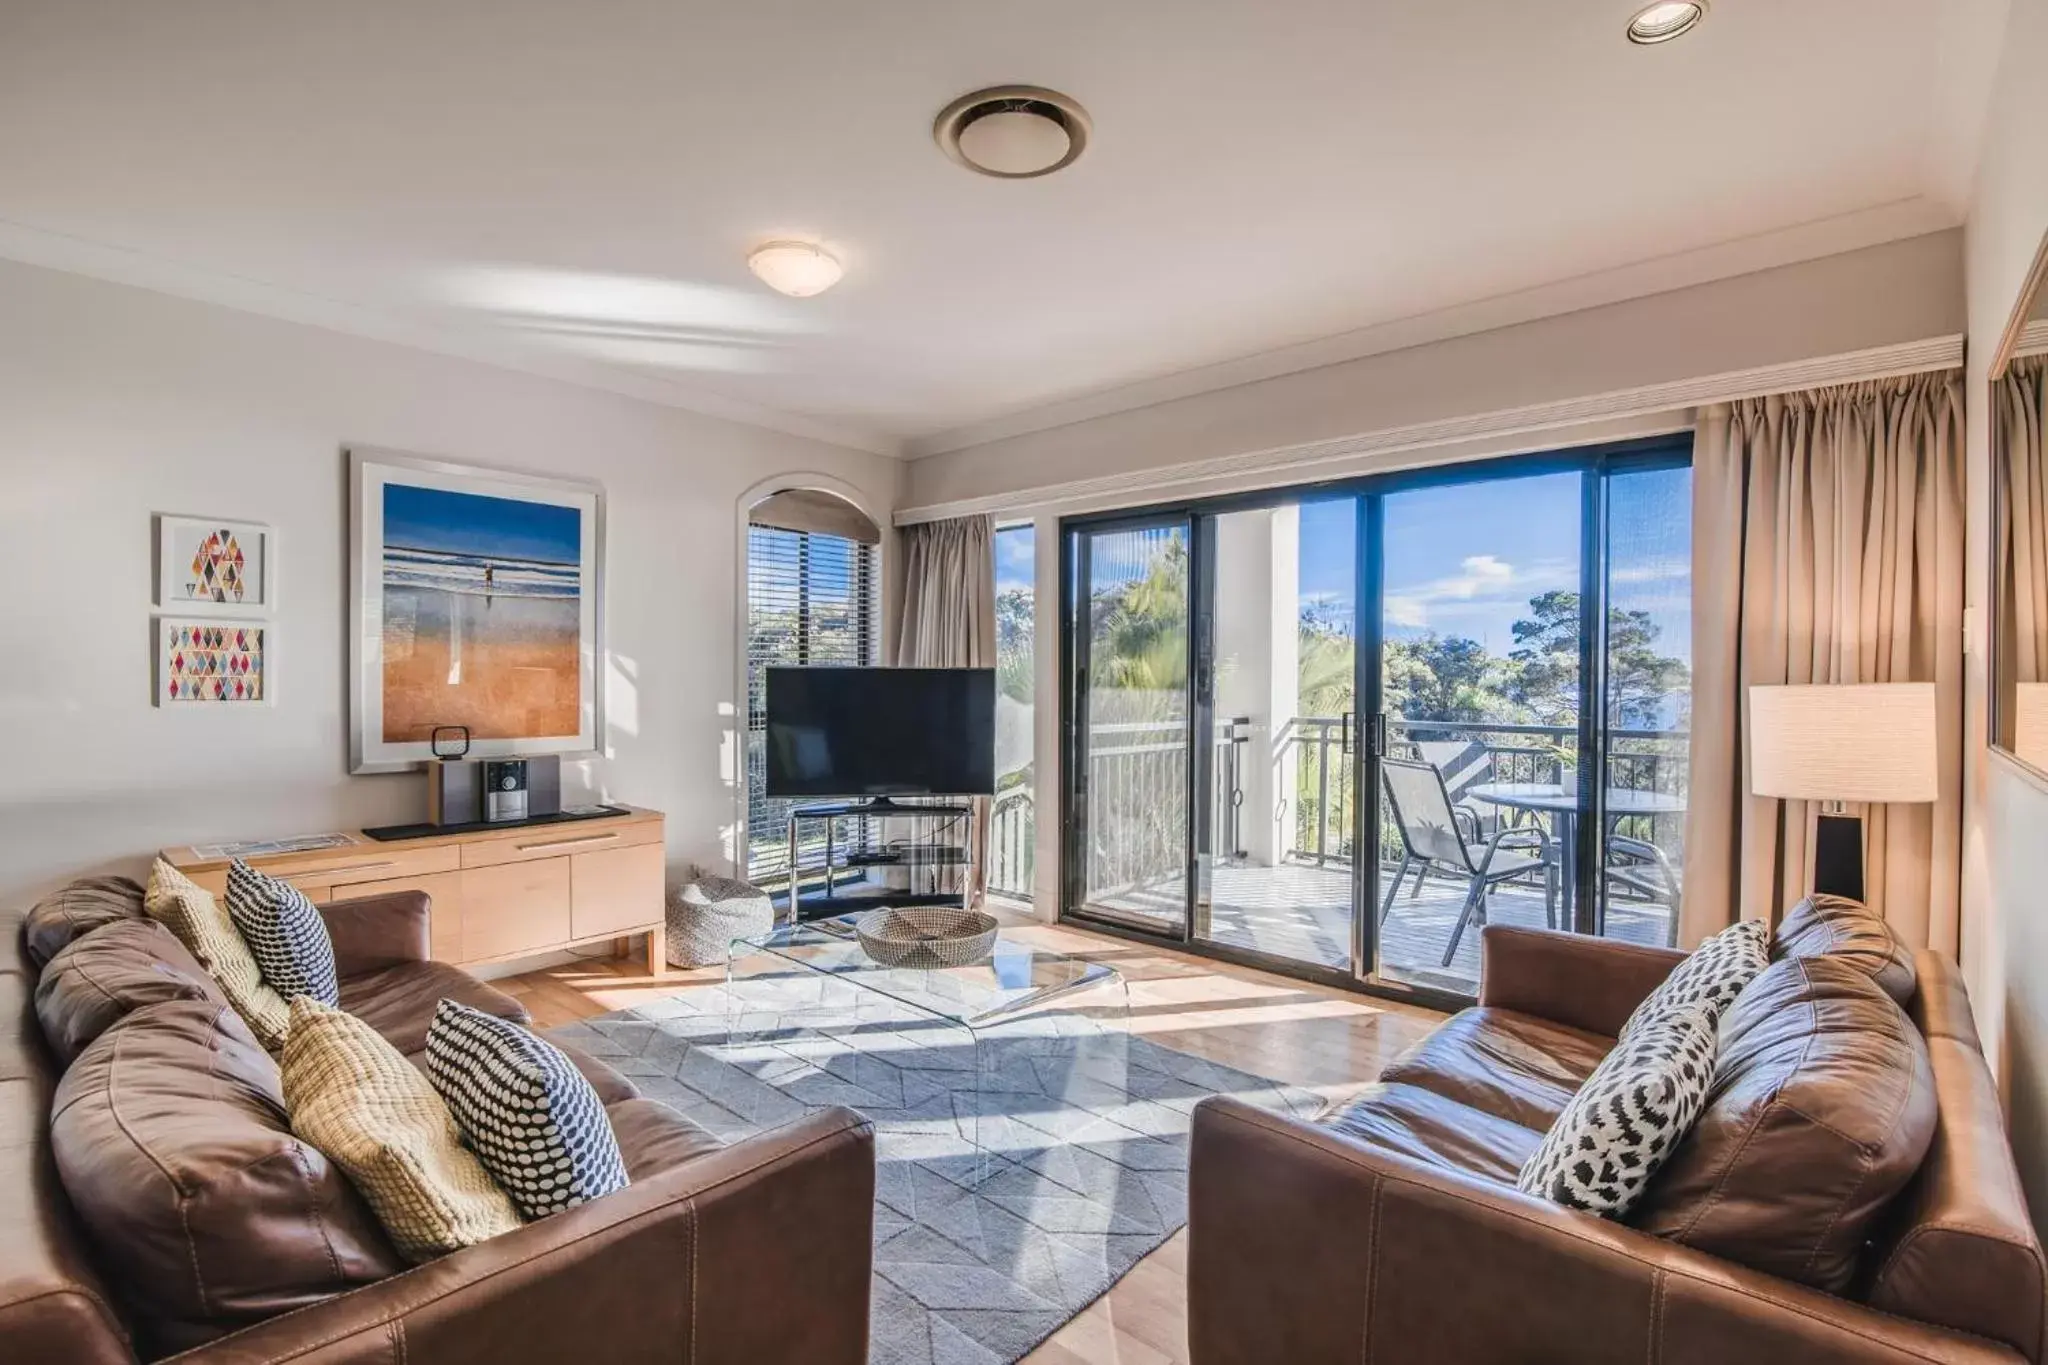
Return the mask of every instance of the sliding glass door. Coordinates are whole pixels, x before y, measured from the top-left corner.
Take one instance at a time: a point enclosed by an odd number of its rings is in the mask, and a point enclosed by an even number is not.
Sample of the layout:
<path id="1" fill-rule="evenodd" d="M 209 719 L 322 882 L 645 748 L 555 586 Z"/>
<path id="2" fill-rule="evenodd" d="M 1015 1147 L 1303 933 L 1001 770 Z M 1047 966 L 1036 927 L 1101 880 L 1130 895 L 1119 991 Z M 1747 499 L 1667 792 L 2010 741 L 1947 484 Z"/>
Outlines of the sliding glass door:
<path id="1" fill-rule="evenodd" d="M 1062 583 L 1071 669 L 1065 717 L 1068 733 L 1067 905 L 1082 913 L 1183 938 L 1187 929 L 1191 836 L 1192 727 L 1191 650 L 1192 523 L 1186 516 L 1102 524 L 1071 535 Z"/>
<path id="2" fill-rule="evenodd" d="M 1450 1001 L 1476 993 L 1483 926 L 1503 922 L 1662 943 L 1674 939 L 1681 879 L 1690 658 L 1690 441 L 1671 440 L 1366 478 L 1348 484 L 1187 504 L 1138 516 L 1070 519 L 1062 537 L 1066 880 L 1062 914 L 1285 972 Z"/>

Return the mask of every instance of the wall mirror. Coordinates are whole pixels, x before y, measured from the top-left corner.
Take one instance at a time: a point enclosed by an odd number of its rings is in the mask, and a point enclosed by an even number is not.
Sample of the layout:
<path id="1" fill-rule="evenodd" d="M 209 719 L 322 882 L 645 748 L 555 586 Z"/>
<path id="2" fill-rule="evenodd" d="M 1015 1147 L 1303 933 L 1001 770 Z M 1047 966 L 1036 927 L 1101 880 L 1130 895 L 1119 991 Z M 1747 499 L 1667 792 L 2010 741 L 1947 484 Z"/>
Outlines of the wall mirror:
<path id="1" fill-rule="evenodd" d="M 1991 702 L 1991 744 L 2048 778 L 2048 459 L 2044 459 L 2043 432 L 2048 424 L 2048 294 L 2042 266 L 2048 266 L 2048 242 L 1991 367 L 1990 404 L 1993 484 Z"/>

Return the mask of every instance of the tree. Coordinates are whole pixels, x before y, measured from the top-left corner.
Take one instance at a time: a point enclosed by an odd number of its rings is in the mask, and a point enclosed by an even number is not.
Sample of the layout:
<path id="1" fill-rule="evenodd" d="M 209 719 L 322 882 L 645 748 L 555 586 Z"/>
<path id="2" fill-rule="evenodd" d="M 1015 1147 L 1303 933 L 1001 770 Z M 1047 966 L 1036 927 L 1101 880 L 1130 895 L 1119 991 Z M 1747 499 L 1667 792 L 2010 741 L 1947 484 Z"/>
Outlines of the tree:
<path id="1" fill-rule="evenodd" d="M 1031 587 L 1013 587 L 1000 592 L 996 599 L 996 624 L 998 685 L 1001 693 L 1028 705 L 1034 697 L 1034 638 L 1035 596 Z"/>
<path id="2" fill-rule="evenodd" d="M 1518 646 L 1509 657 L 1516 667 L 1514 694 L 1546 724 L 1576 725 L 1579 687 L 1580 601 L 1578 592 L 1553 589 L 1530 600 L 1531 618 L 1516 621 L 1512 629 Z M 1673 719 L 1665 713 L 1668 698 L 1688 692 L 1690 672 L 1683 660 L 1658 653 L 1655 646 L 1662 630 L 1649 611 L 1610 608 L 1606 658 L 1609 723 L 1624 728 L 1661 728 Z"/>

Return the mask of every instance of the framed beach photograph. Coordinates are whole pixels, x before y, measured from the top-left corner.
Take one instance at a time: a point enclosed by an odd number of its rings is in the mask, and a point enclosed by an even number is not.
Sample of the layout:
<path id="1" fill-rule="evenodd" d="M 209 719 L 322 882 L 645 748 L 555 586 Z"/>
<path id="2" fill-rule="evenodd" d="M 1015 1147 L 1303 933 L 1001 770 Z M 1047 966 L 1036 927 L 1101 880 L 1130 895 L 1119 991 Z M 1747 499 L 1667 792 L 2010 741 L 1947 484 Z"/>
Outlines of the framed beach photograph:
<path id="1" fill-rule="evenodd" d="M 157 564 L 155 606 L 160 610 L 199 614 L 255 613 L 270 610 L 274 596 L 274 534 L 269 526 L 248 522 L 158 514 L 156 520 Z"/>
<path id="2" fill-rule="evenodd" d="M 271 701 L 272 632 L 266 623 L 184 618 L 157 617 L 155 702 L 159 707 L 268 705 Z"/>
<path id="3" fill-rule="evenodd" d="M 598 693 L 602 594 L 603 494 L 595 483 L 499 471 L 390 452 L 356 449 L 349 451 L 351 495 L 351 771 L 358 773 L 402 771 L 431 760 L 430 735 L 439 726 L 467 726 L 473 758 L 593 751 L 598 747 L 601 705 Z"/>

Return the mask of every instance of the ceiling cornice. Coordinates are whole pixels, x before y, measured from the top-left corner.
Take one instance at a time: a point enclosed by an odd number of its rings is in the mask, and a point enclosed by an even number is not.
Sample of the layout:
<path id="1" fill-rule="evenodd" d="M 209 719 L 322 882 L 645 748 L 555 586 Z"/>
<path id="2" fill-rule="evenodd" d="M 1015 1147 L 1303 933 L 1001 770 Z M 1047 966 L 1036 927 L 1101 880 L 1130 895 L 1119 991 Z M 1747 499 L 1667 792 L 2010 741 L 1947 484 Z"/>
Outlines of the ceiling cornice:
<path id="1" fill-rule="evenodd" d="M 546 354 L 484 332 L 434 326 L 389 313 L 82 238 L 0 219 L 0 257 L 400 346 L 463 359 L 831 445 L 893 457 L 904 455 L 902 442 L 888 434 L 815 419 L 716 395 L 656 376 L 611 365 Z"/>
<path id="2" fill-rule="evenodd" d="M 1395 466 L 1402 456 L 1437 447 L 1519 436 L 1537 437 L 1561 429 L 1669 413 L 1765 395 L 1956 367 L 1962 363 L 1963 337 L 1958 334 L 1434 421 L 1274 449 L 1153 467 L 988 496 L 897 509 L 893 517 L 897 526 L 964 516 L 1068 509 L 1073 505 L 1148 501 L 1167 489 L 1188 493 L 1190 486 L 1220 480 L 1267 486 L 1333 476 L 1328 466 L 1343 463 L 1351 473 L 1374 463 Z"/>
<path id="3" fill-rule="evenodd" d="M 905 441 L 905 453 L 912 459 L 928 458 L 1023 435 L 1282 376 L 1817 259 L 1954 228 L 1960 220 L 1954 208 L 1928 197 L 1913 197 L 1687 251 L 1670 254 L 1311 341 L 1078 396 Z"/>

